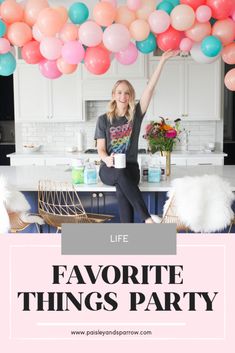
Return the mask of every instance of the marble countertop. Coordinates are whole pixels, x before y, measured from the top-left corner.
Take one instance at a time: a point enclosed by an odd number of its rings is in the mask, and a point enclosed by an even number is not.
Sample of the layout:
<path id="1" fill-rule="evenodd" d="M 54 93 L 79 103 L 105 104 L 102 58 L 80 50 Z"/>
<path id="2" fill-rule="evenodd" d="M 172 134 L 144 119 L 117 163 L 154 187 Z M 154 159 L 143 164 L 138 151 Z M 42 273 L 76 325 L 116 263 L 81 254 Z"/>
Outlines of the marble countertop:
<path id="1" fill-rule="evenodd" d="M 26 166 L 0 166 L 0 175 L 5 176 L 8 182 L 19 191 L 37 191 L 38 185 L 38 181 L 44 179 L 71 182 L 71 169 L 65 166 L 48 167 L 42 166 L 36 166 L 32 167 Z M 215 174 L 220 176 L 229 182 L 234 192 L 235 190 L 235 165 L 227 166 L 206 166 L 199 165 L 201 166 L 172 166 L 172 175 L 166 179 L 168 180 L 157 183 L 150 183 L 144 182 L 139 185 L 142 192 L 153 192 L 168 191 L 171 186 L 171 181 L 176 178 L 186 176 L 193 176 L 207 174 Z M 81 192 L 111 192 L 115 191 L 115 187 L 108 186 L 98 182 L 97 184 L 89 185 L 85 185 L 85 184 L 77 186 L 77 190 Z"/>
<path id="2" fill-rule="evenodd" d="M 40 152 L 29 153 L 25 152 L 18 152 L 12 153 L 7 155 L 7 157 L 14 158 L 72 158 L 70 159 L 77 158 L 95 158 L 99 159 L 98 154 L 92 154 L 80 152 L 42 152 L 38 151 Z M 185 158 L 206 157 L 223 157 L 227 156 L 227 154 L 220 151 L 209 152 L 199 151 L 173 151 L 172 153 L 172 157 L 177 158 Z M 138 154 L 141 156 L 148 156 L 148 154 Z M 157 153 L 156 155 L 153 156 L 157 156 Z"/>

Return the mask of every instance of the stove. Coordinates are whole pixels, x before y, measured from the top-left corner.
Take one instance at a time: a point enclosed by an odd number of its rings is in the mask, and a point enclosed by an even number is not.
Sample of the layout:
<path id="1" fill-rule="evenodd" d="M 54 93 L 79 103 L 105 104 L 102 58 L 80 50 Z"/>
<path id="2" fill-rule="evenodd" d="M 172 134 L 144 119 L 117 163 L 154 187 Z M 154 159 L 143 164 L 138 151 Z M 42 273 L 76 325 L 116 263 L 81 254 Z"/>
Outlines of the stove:
<path id="1" fill-rule="evenodd" d="M 98 153 L 97 149 L 88 149 L 83 152 L 86 154 L 98 154 Z"/>
<path id="2" fill-rule="evenodd" d="M 89 149 L 88 149 L 83 152 L 86 154 L 98 154 L 98 153 L 97 149 L 91 149 L 93 148 Z M 141 154 L 145 154 L 147 153 L 146 149 L 142 148 L 140 148 L 139 150 L 138 148 L 138 153 Z"/>

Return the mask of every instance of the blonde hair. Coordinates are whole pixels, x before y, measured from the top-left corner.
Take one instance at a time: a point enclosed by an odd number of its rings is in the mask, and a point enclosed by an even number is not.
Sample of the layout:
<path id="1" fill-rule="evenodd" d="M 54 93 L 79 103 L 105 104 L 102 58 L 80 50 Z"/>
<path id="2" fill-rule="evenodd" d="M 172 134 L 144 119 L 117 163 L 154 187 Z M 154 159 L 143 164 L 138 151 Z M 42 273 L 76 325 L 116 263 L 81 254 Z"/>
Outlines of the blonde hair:
<path id="1" fill-rule="evenodd" d="M 117 115 L 117 104 L 115 100 L 113 97 L 115 93 L 118 86 L 123 83 L 127 85 L 129 92 L 130 95 L 129 102 L 126 113 L 125 114 L 126 117 L 129 122 L 133 120 L 134 113 L 135 109 L 135 91 L 133 87 L 129 81 L 125 80 L 118 80 L 113 87 L 112 92 L 112 98 L 108 104 L 108 108 L 107 115 L 108 118 L 112 123 L 113 117 L 114 119 Z"/>

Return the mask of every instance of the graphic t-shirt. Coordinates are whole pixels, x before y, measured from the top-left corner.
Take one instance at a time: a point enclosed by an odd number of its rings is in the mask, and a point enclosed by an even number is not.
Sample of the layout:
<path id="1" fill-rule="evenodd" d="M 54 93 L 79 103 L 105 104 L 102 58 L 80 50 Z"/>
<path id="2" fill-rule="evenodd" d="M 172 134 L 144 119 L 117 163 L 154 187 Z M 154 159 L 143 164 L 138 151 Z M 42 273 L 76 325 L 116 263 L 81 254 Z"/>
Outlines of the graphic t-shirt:
<path id="1" fill-rule="evenodd" d="M 144 116 L 141 111 L 140 104 L 138 103 L 135 108 L 133 120 L 130 123 L 125 116 L 121 117 L 117 117 L 113 118 L 111 123 L 106 114 L 99 116 L 96 127 L 95 135 L 95 139 L 105 139 L 106 143 L 106 149 L 109 156 L 112 153 L 125 153 L 128 162 L 137 162 L 138 142 L 141 124 Z"/>

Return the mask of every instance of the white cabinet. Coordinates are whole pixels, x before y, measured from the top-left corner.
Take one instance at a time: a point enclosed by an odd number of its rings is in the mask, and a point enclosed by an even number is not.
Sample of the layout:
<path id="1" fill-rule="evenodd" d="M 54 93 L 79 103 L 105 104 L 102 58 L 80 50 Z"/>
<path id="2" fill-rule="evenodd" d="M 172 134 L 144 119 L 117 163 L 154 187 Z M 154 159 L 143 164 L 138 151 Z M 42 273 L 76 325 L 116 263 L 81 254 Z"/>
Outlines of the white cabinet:
<path id="1" fill-rule="evenodd" d="M 88 72 L 84 66 L 82 68 L 82 83 L 83 99 L 84 101 L 89 100 L 95 101 L 96 100 L 110 100 L 111 96 L 111 92 L 114 85 L 116 81 L 122 79 L 126 79 L 130 81 L 134 88 L 136 92 L 136 99 L 139 99 L 147 82 L 147 59 L 144 55 L 140 54 L 137 60 L 133 65 L 122 65 L 117 62 L 114 58 L 109 69 L 104 75 L 93 75 Z"/>
<path id="2" fill-rule="evenodd" d="M 224 165 L 224 157 L 202 157 L 204 158 L 197 157 L 193 157 L 195 158 L 191 158 L 187 159 L 187 165 Z"/>
<path id="3" fill-rule="evenodd" d="M 173 61 L 168 61 L 165 65 L 160 77 L 149 107 L 146 116 L 149 120 L 153 120 L 160 116 L 167 117 L 174 120 L 175 119 L 181 117 L 184 112 L 184 104 L 183 100 L 184 96 L 184 82 L 182 78 L 184 77 L 184 62 L 179 60 L 172 60 Z M 158 60 L 154 60 L 149 62 L 149 77 L 153 73 L 158 64 Z"/>
<path id="4" fill-rule="evenodd" d="M 13 158 L 15 157 L 10 157 L 10 165 L 13 166 L 45 166 L 45 162 L 44 158 L 35 158 L 31 157 L 29 158 L 21 157 Z"/>
<path id="5" fill-rule="evenodd" d="M 18 62 L 17 68 L 14 77 L 15 118 L 17 122 L 74 122 L 83 120 L 81 82 L 79 71 L 71 75 L 64 75 L 58 79 L 54 80 L 50 80 L 43 77 L 39 71 L 38 67 L 34 65 L 30 65 Z"/>
<path id="6" fill-rule="evenodd" d="M 166 64 L 164 68 L 158 83 L 151 103 L 147 113 L 147 118 L 152 120 L 160 116 L 167 117 L 173 120 L 177 118 L 190 121 L 197 120 L 219 120 L 221 117 L 221 61 L 219 60 L 210 64 L 198 64 L 189 57 L 184 58 L 177 58 L 169 60 Z M 159 61 L 156 58 L 149 63 L 149 75 L 151 76 Z"/>

